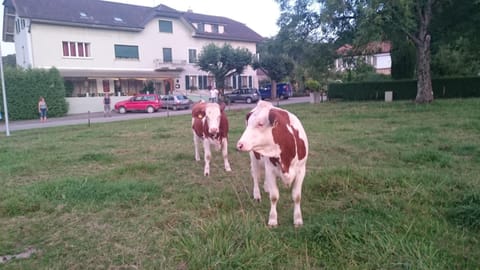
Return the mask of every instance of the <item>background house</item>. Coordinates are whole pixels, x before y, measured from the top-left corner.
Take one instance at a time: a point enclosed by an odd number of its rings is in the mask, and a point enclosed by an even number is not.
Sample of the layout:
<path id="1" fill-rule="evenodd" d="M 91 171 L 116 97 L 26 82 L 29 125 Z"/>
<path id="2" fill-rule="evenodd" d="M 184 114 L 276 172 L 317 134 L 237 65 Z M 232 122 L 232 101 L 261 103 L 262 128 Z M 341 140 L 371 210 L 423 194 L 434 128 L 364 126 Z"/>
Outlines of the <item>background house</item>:
<path id="1" fill-rule="evenodd" d="M 161 4 L 155 7 L 148 7 L 94 0 L 5 0 L 3 41 L 15 43 L 17 65 L 26 68 L 57 68 L 73 91 L 71 96 L 102 95 L 106 93 L 114 93 L 118 95 L 132 95 L 141 91 L 148 85 L 153 86 L 154 92 L 162 94 L 175 90 L 206 89 L 214 84 L 214 78 L 207 73 L 198 69 L 195 65 L 199 53 L 204 46 L 212 42 L 220 46 L 227 42 L 235 48 L 239 47 L 247 49 L 255 55 L 256 45 L 262 37 L 242 23 L 223 17 L 198 14 L 191 11 L 181 12 Z M 240 85 L 257 86 L 256 72 L 249 66 L 242 75 L 228 77 L 224 85 L 235 88 Z"/>
<path id="2" fill-rule="evenodd" d="M 337 49 L 336 54 L 337 52 L 338 57 L 335 61 L 335 65 L 336 71 L 340 72 L 344 71 L 348 69 L 354 69 L 356 64 L 361 61 L 374 67 L 376 72 L 380 74 L 391 75 L 391 43 L 387 41 L 382 42 L 371 42 L 364 46 L 359 48 L 355 48 L 349 44 L 344 45 Z"/>

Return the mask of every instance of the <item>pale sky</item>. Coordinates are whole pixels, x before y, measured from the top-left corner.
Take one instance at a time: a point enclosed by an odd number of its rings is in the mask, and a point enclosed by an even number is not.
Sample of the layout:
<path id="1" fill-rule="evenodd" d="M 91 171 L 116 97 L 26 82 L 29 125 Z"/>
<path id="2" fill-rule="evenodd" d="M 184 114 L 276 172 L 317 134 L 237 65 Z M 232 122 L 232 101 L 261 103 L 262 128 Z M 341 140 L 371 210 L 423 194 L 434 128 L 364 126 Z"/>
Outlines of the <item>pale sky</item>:
<path id="1" fill-rule="evenodd" d="M 179 11 L 186 11 L 190 9 L 196 13 L 226 17 L 245 24 L 260 35 L 266 37 L 271 37 L 277 34 L 278 30 L 276 23 L 280 15 L 279 5 L 273 0 L 185 0 L 108 0 L 112 2 L 118 2 L 152 7 L 163 4 Z M 3 56 L 15 53 L 15 49 L 13 43 L 8 43 L 2 42 L 1 47 Z M 0 13 L 2 17 L 0 21 L 0 29 L 3 29 L 3 4 L 0 7 Z"/>

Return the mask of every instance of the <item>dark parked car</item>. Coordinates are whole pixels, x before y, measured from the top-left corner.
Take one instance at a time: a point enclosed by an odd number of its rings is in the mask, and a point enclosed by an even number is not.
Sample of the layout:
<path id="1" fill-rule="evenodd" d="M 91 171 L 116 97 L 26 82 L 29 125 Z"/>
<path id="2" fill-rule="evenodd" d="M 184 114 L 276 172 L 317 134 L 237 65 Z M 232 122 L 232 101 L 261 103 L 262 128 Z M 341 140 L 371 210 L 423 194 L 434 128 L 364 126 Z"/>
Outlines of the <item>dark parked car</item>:
<path id="1" fill-rule="evenodd" d="M 134 96 L 127 100 L 117 102 L 114 107 L 115 110 L 122 114 L 128 111 L 144 111 L 150 113 L 157 111 L 161 108 L 161 102 L 159 96 L 155 94 L 140 94 L 135 96 Z"/>
<path id="2" fill-rule="evenodd" d="M 287 83 L 277 83 L 277 98 L 282 99 L 287 99 L 293 95 L 292 87 L 291 84 Z M 261 99 L 270 99 L 271 97 L 271 84 L 269 84 L 264 87 L 259 89 L 260 95 L 261 95 Z"/>
<path id="3" fill-rule="evenodd" d="M 165 95 L 161 97 L 162 104 L 162 108 L 177 110 L 180 109 L 189 109 L 191 105 L 193 102 L 187 96 L 183 95 Z"/>
<path id="4" fill-rule="evenodd" d="M 242 89 L 236 89 L 229 93 L 225 93 L 225 99 L 227 102 L 231 102 L 242 101 L 248 103 L 256 102 L 260 99 L 260 95 L 257 89 L 255 88 L 246 88 Z"/>

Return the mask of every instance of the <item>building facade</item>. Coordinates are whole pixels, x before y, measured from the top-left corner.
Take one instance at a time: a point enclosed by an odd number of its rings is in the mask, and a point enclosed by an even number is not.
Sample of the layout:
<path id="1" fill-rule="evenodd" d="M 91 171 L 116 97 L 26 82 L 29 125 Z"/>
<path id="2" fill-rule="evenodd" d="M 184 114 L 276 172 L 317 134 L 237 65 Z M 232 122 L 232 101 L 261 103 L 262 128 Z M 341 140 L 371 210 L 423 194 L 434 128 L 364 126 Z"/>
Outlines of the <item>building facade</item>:
<path id="1" fill-rule="evenodd" d="M 336 54 L 337 52 L 338 57 L 335 61 L 335 67 L 337 72 L 342 72 L 349 69 L 354 69 L 358 61 L 361 61 L 366 64 L 370 65 L 375 68 L 376 73 L 388 75 L 392 74 L 391 73 L 391 43 L 385 41 L 383 42 L 370 42 L 365 46 L 361 48 L 354 48 L 351 45 L 347 44 L 337 49 Z"/>
<path id="2" fill-rule="evenodd" d="M 199 70 L 195 64 L 203 47 L 211 43 L 221 46 L 227 42 L 235 48 L 247 48 L 251 53 L 256 54 L 256 45 L 263 38 L 244 24 L 224 17 L 199 14 L 190 11 L 182 12 L 161 4 L 155 7 L 148 7 L 94 0 L 5 0 L 3 41 L 15 43 L 17 65 L 26 68 L 57 68 L 65 80 L 71 96 L 77 97 L 102 95 L 108 93 L 118 95 L 133 95 L 146 89 L 161 94 L 169 93 L 174 90 L 185 90 L 206 89 L 214 85 L 214 78 L 206 72 Z M 248 66 L 241 75 L 228 77 L 225 83 L 226 87 L 258 87 L 256 72 Z"/>

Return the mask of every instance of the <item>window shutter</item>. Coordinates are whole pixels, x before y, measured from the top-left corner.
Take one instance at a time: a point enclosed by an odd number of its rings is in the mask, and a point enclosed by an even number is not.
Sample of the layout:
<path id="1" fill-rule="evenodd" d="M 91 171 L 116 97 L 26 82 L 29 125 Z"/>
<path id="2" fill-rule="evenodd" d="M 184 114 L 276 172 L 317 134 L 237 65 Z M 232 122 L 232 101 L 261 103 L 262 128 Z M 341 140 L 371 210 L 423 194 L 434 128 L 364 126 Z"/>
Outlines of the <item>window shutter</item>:
<path id="1" fill-rule="evenodd" d="M 236 76 L 232 76 L 233 85 L 233 89 L 236 89 L 237 87 L 237 83 Z"/>
<path id="2" fill-rule="evenodd" d="M 189 77 L 187 74 L 185 77 L 185 87 L 187 91 L 190 87 Z"/>
<path id="3" fill-rule="evenodd" d="M 249 88 L 252 88 L 253 87 L 253 83 L 252 76 L 247 77 L 249 78 Z"/>
<path id="4" fill-rule="evenodd" d="M 203 76 L 198 76 L 199 82 L 199 89 L 203 89 Z"/>

